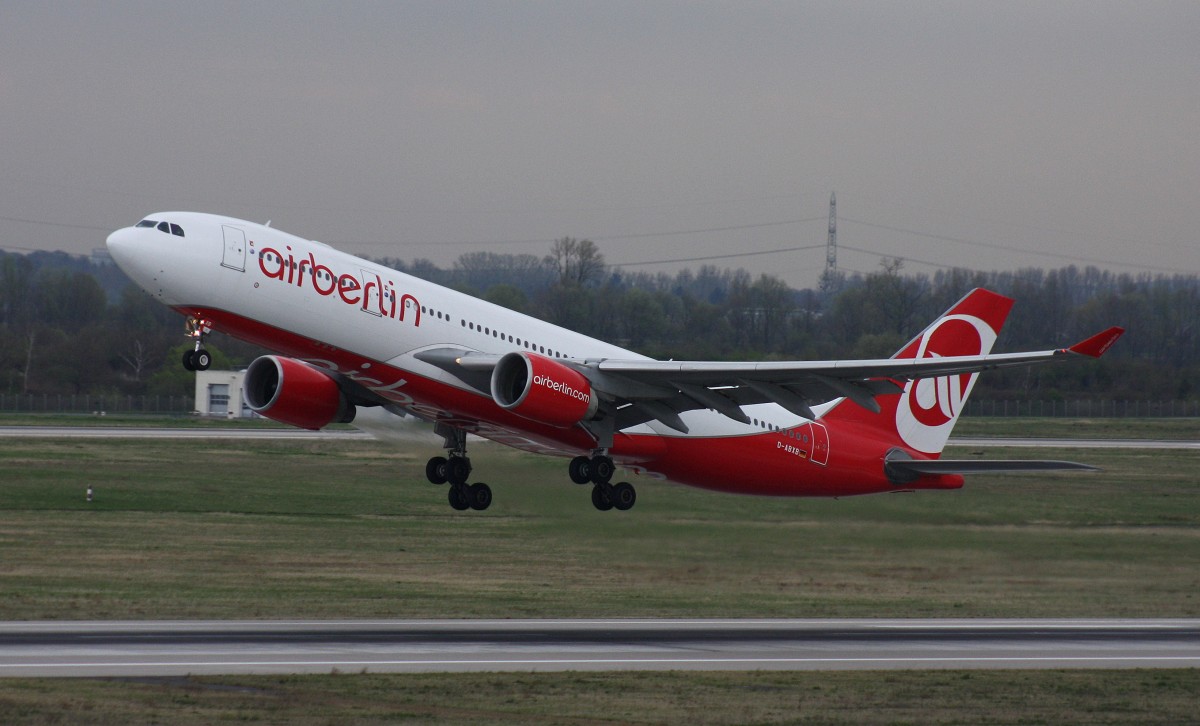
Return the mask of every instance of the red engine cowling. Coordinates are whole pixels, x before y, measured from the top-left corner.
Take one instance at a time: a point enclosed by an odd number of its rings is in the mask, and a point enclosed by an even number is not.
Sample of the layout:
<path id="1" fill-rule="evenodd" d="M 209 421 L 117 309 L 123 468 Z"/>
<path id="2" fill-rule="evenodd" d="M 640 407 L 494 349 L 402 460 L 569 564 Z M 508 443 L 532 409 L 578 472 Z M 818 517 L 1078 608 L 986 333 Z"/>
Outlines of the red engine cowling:
<path id="1" fill-rule="evenodd" d="M 494 368 L 491 380 L 491 392 L 496 404 L 522 417 L 560 428 L 567 428 L 594 417 L 598 408 L 598 400 L 588 380 L 579 372 L 543 356 L 521 352 L 512 352 L 503 356 Z"/>
<path id="2" fill-rule="evenodd" d="M 334 422 L 347 423 L 353 420 L 356 409 L 346 398 L 333 378 L 310 365 L 294 359 L 271 355 L 260 357 L 251 363 L 246 372 L 243 385 L 246 402 L 253 411 L 270 419 L 302 428 L 316 430 Z"/>

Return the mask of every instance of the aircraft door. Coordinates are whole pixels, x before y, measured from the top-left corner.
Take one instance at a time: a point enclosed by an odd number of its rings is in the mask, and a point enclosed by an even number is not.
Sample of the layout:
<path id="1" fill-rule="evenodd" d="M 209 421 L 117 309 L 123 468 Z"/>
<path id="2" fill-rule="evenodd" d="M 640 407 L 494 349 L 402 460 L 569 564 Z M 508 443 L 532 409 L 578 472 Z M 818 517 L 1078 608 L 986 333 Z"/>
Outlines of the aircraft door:
<path id="1" fill-rule="evenodd" d="M 814 463 L 823 466 L 827 465 L 830 453 L 830 442 L 828 432 L 825 426 L 817 422 L 812 422 L 808 426 L 809 433 L 811 437 L 811 449 L 810 460 Z"/>
<path id="2" fill-rule="evenodd" d="M 381 294 L 382 280 L 378 275 L 361 268 L 362 298 L 361 310 L 376 316 L 381 316 L 384 308 L 381 302 Z"/>
<path id="3" fill-rule="evenodd" d="M 238 228 L 222 225 L 224 240 L 224 246 L 222 260 L 222 266 L 239 271 L 244 271 L 246 255 L 246 237 L 244 231 Z"/>

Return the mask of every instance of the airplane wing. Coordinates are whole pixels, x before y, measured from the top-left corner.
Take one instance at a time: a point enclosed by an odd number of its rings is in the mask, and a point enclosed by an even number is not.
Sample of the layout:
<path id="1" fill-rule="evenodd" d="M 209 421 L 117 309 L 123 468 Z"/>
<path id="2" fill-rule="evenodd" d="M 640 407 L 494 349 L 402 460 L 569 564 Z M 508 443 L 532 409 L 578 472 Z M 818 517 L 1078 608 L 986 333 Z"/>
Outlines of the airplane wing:
<path id="1" fill-rule="evenodd" d="M 1112 327 L 1070 347 L 1031 352 L 940 357 L 818 361 L 755 362 L 665 361 L 629 359 L 555 360 L 583 374 L 615 415 L 617 431 L 655 419 L 686 434 L 687 428 L 677 414 L 707 407 L 743 423 L 750 422 L 741 406 L 772 402 L 801 417 L 817 418 L 811 407 L 844 397 L 873 412 L 880 411 L 876 396 L 901 393 L 906 381 L 1033 364 L 1077 356 L 1100 357 L 1124 332 L 1123 328 Z M 435 348 L 417 353 L 415 358 L 440 367 L 481 392 L 489 392 L 490 373 L 502 357 L 452 348 Z"/>

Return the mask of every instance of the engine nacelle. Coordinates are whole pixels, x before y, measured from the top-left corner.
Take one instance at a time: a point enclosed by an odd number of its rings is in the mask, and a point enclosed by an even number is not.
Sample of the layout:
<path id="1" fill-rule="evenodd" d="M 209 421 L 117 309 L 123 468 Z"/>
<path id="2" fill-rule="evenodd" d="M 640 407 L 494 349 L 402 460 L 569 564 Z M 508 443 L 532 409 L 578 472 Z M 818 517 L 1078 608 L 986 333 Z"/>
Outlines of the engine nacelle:
<path id="1" fill-rule="evenodd" d="M 243 384 L 245 399 L 251 410 L 270 419 L 302 428 L 316 430 L 334 422 L 348 423 L 354 419 L 356 408 L 348 400 L 332 377 L 308 364 L 289 358 L 269 355 L 260 357 L 251 363 L 246 372 Z"/>
<path id="2" fill-rule="evenodd" d="M 588 380 L 579 372 L 544 356 L 522 352 L 512 352 L 503 356 L 494 368 L 491 380 L 492 397 L 498 405 L 522 417 L 559 428 L 567 428 L 594 417 L 598 408 L 598 400 Z"/>

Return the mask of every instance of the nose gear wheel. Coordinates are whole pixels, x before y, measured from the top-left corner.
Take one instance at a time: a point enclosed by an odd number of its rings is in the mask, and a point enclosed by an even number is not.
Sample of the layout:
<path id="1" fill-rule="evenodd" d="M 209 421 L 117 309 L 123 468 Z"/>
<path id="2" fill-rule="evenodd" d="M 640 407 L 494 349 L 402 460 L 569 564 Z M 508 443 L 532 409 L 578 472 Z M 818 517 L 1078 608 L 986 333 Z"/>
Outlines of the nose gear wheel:
<path id="1" fill-rule="evenodd" d="M 195 341 L 193 349 L 185 351 L 181 361 L 184 368 L 189 371 L 201 371 L 208 370 L 212 362 L 211 354 L 204 348 L 203 341 L 212 331 L 212 322 L 193 316 L 186 319 L 185 327 L 185 335 Z"/>

